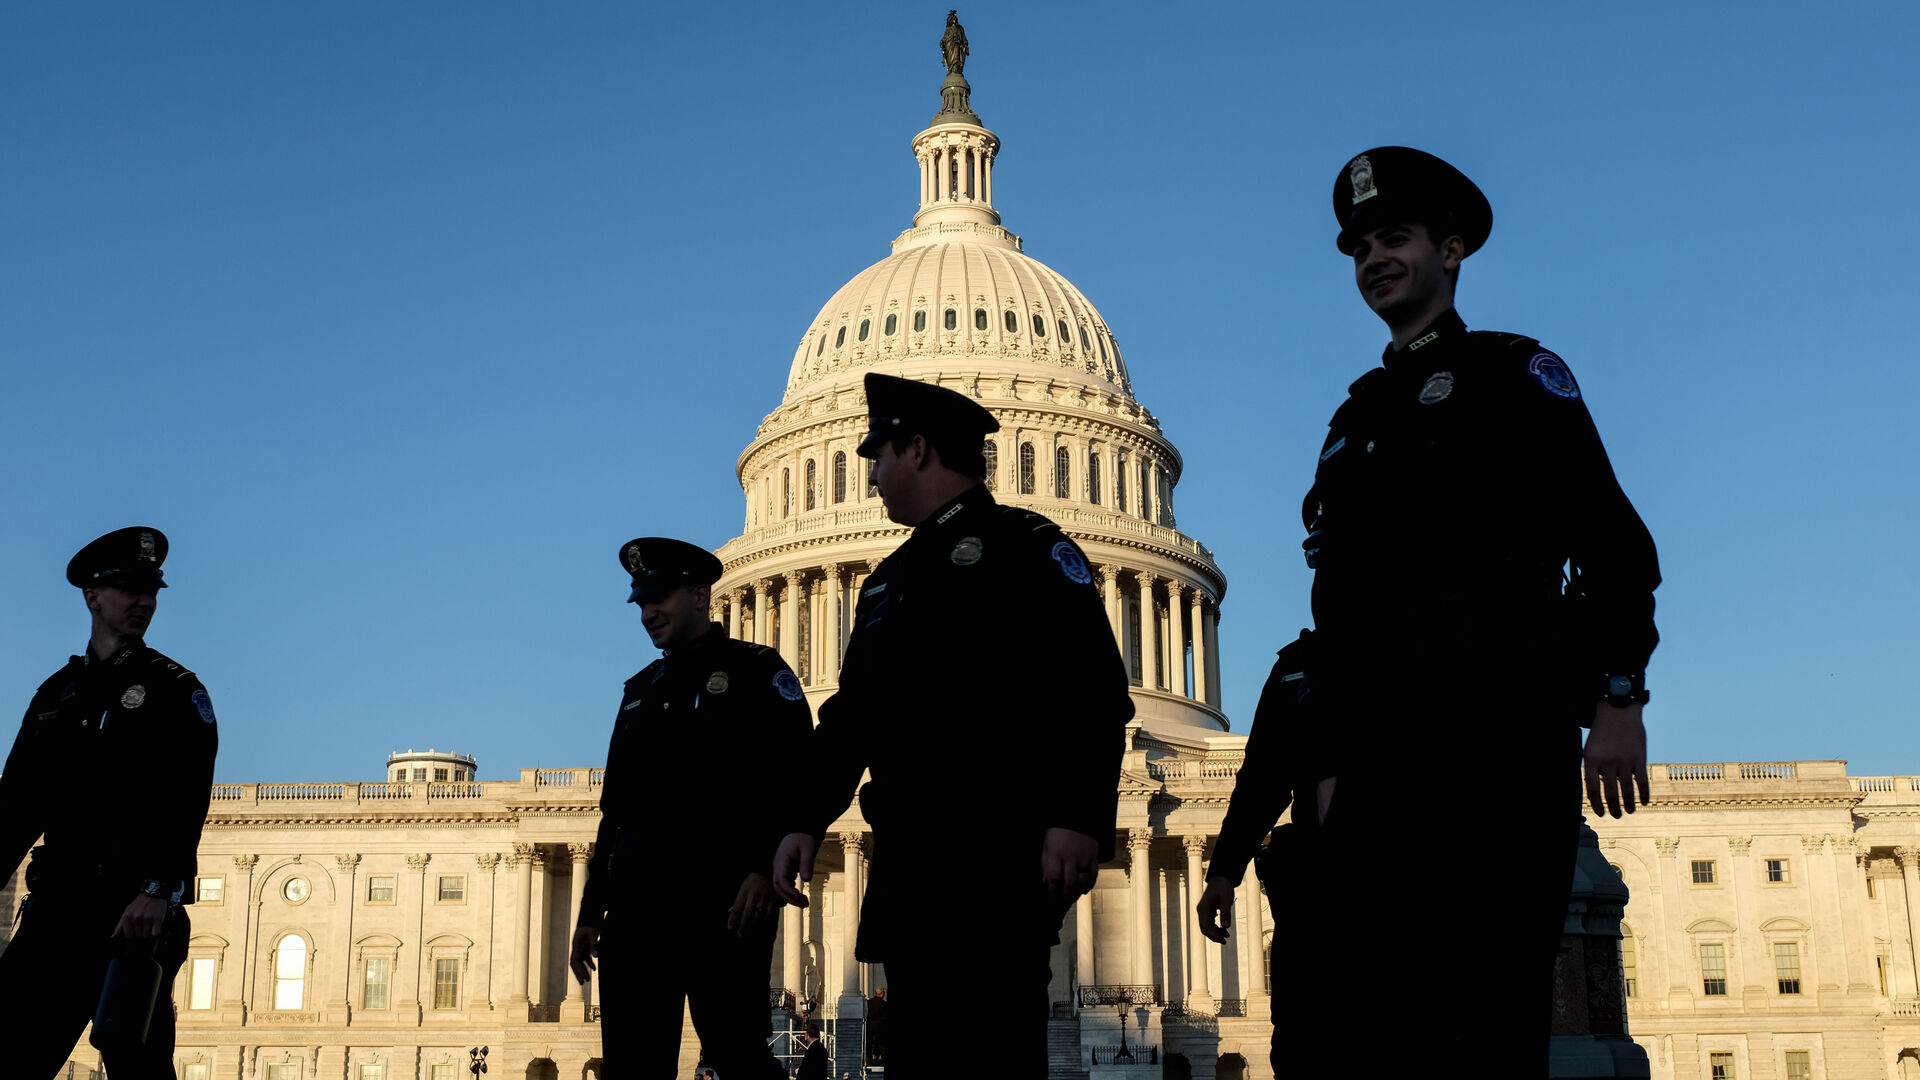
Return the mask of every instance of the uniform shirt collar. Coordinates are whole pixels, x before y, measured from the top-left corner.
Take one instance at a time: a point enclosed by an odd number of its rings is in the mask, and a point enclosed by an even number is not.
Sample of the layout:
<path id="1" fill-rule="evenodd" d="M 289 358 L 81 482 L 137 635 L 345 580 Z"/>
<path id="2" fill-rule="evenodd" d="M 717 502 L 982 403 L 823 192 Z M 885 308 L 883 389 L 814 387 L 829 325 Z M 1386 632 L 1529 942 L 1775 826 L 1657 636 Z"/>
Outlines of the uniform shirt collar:
<path id="1" fill-rule="evenodd" d="M 915 528 L 915 533 L 930 532 L 954 527 L 955 522 L 964 520 L 969 513 L 976 513 L 995 504 L 993 497 L 984 483 L 979 483 L 935 511 Z"/>
<path id="2" fill-rule="evenodd" d="M 673 650 L 663 650 L 662 656 L 670 662 L 679 662 L 703 652 L 711 648 L 726 637 L 724 626 L 717 622 L 710 622 L 706 631 L 700 636 L 686 646 Z"/>
<path id="3" fill-rule="evenodd" d="M 1391 342 L 1384 348 L 1382 364 L 1391 371 L 1395 371 L 1428 365 L 1431 359 L 1450 350 L 1466 334 L 1466 325 L 1455 309 L 1449 308 L 1430 323 L 1403 349 L 1396 349 Z"/>

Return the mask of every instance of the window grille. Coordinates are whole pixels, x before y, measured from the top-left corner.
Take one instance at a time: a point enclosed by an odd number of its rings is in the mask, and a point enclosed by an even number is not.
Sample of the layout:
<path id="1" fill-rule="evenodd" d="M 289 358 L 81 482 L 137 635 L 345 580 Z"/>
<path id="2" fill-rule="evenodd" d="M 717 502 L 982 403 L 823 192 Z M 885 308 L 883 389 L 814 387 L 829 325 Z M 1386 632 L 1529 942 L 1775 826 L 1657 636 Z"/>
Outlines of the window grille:
<path id="1" fill-rule="evenodd" d="M 1036 475 L 1035 448 L 1031 442 L 1025 442 L 1020 445 L 1019 456 L 1019 492 L 1024 495 L 1031 495 L 1035 493 Z"/>
<path id="2" fill-rule="evenodd" d="M 439 876 L 437 884 L 437 900 L 444 902 L 464 901 L 464 876 L 455 875 Z"/>
<path id="3" fill-rule="evenodd" d="M 1620 948 L 1621 971 L 1624 996 L 1628 998 L 1637 997 L 1637 949 L 1633 932 L 1627 924 L 1622 923 L 1622 938 Z"/>
<path id="4" fill-rule="evenodd" d="M 816 508 L 816 462 L 810 458 L 806 463 L 805 468 L 804 493 L 805 509 L 810 512 Z"/>
<path id="5" fill-rule="evenodd" d="M 369 877 L 367 898 L 369 902 L 389 903 L 394 901 L 395 885 L 395 880 L 393 876 L 378 875 Z"/>
<path id="6" fill-rule="evenodd" d="M 1767 882 L 1771 884 L 1781 884 L 1790 883 L 1790 870 L 1789 859 L 1765 859 Z"/>
<path id="7" fill-rule="evenodd" d="M 1786 1071 L 1786 1080 L 1812 1080 L 1812 1073 L 1810 1059 L 1810 1052 L 1805 1050 L 1788 1050 L 1784 1052 Z"/>
<path id="8" fill-rule="evenodd" d="M 1778 992 L 1784 995 L 1797 995 L 1801 993 L 1801 968 L 1798 944 L 1793 942 L 1776 942 L 1773 948 L 1775 961 Z"/>
<path id="9" fill-rule="evenodd" d="M 388 991 L 390 979 L 390 959 L 383 957 L 369 957 L 364 962 L 362 1008 L 366 1010 L 385 1010 L 388 1006 Z"/>
<path id="10" fill-rule="evenodd" d="M 833 461 L 833 503 L 838 504 L 845 502 L 847 481 L 846 454 L 842 451 L 835 454 Z"/>
<path id="11" fill-rule="evenodd" d="M 437 1010 L 458 1009 L 459 963 L 458 958 L 443 958 L 434 959 L 434 989 L 433 1008 Z"/>
<path id="12" fill-rule="evenodd" d="M 1691 860 L 1691 867 L 1692 883 L 1698 885 L 1715 884 L 1715 864 L 1713 860 Z"/>
<path id="13" fill-rule="evenodd" d="M 1054 482 L 1054 494 L 1057 499 L 1070 499 L 1070 462 L 1071 456 L 1067 448 L 1060 447 L 1056 449 L 1054 464 L 1055 473 Z"/>
<path id="14" fill-rule="evenodd" d="M 1700 945 L 1700 958 L 1702 971 L 1704 996 L 1727 996 L 1727 983 L 1724 946 L 1719 944 Z"/>
<path id="15" fill-rule="evenodd" d="M 997 445 L 992 439 L 988 439 L 983 442 L 982 452 L 985 463 L 985 483 L 989 490 L 997 490 L 997 462 L 998 458 Z"/>
<path id="16" fill-rule="evenodd" d="M 1734 1055 L 1730 1052 L 1711 1052 L 1710 1057 L 1710 1080 L 1736 1080 L 1734 1064 Z"/>
<path id="17" fill-rule="evenodd" d="M 1087 476 L 1088 496 L 1089 502 L 1096 505 L 1102 502 L 1100 466 L 1098 451 L 1090 450 L 1088 456 Z"/>

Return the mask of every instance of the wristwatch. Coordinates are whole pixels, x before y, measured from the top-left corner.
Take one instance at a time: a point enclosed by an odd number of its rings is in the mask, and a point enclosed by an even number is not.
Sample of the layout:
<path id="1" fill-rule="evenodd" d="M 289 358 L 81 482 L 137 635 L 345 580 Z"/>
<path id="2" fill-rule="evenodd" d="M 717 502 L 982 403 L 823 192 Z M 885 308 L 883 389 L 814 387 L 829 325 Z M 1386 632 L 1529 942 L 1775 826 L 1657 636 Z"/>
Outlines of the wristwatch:
<path id="1" fill-rule="evenodd" d="M 144 882 L 140 889 L 141 894 L 153 898 L 160 898 L 169 894 L 170 890 L 168 885 L 158 880 L 151 879 Z"/>
<path id="2" fill-rule="evenodd" d="M 1635 702 L 1644 704 L 1650 701 L 1650 693 L 1644 688 L 1644 675 L 1603 675 L 1600 697 L 1610 705 L 1623 708 Z"/>

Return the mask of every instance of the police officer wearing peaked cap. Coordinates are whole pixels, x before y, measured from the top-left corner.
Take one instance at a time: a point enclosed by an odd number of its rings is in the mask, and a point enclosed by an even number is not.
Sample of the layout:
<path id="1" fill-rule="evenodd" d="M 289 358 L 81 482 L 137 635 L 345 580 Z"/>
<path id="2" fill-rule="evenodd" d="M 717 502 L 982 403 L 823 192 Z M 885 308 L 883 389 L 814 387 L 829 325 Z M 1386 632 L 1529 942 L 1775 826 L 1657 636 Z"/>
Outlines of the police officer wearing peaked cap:
<path id="1" fill-rule="evenodd" d="M 686 1004 L 708 1059 L 723 1077 L 779 1080 L 785 1073 L 766 1045 L 770 1024 L 766 1002 L 778 901 L 769 878 L 782 805 L 790 796 L 811 717 L 799 680 L 773 649 L 728 638 L 722 626 L 709 620 L 710 586 L 721 577 L 722 563 L 708 551 L 680 540 L 643 536 L 621 546 L 617 555 L 649 636 L 663 656 L 626 682 L 604 772 L 599 826 L 572 945 L 570 968 L 583 984 L 603 962 L 601 995 L 606 1075 L 612 1080 L 674 1074 Z M 662 854 L 648 840 L 657 830 L 664 797 L 658 771 L 709 767 L 724 762 L 724 782 L 709 789 L 718 796 L 700 806 L 701 828 L 693 841 Z"/>
<path id="2" fill-rule="evenodd" d="M 1477 943 L 1472 961 L 1449 969 L 1447 989 L 1409 1017 L 1419 1037 L 1472 1039 L 1519 1073 L 1539 1074 L 1549 1047 L 1552 967 L 1565 914 L 1580 821 L 1575 774 L 1585 725 L 1585 788 L 1594 812 L 1619 815 L 1647 797 L 1644 670 L 1656 643 L 1653 592 L 1660 580 L 1653 540 L 1616 479 L 1580 388 L 1565 360 L 1524 334 L 1469 331 L 1453 305 L 1461 264 L 1489 238 L 1493 212 L 1479 188 L 1444 160 L 1408 147 L 1377 147 L 1346 162 L 1333 184 L 1338 249 L 1351 258 L 1357 289 L 1392 334 L 1379 365 L 1357 379 L 1331 421 L 1303 507 L 1315 626 L 1310 657 L 1321 775 L 1307 807 L 1319 824 L 1315 891 L 1323 905 L 1308 940 L 1337 944 L 1313 966 L 1320 1001 L 1340 1002 L 1371 991 L 1339 949 L 1391 921 L 1412 898 L 1371 875 L 1383 835 L 1432 838 L 1399 854 L 1446 872 L 1416 899 L 1435 924 Z M 1433 837 L 1436 808 L 1493 834 Z M 1322 1019 L 1328 1046 L 1341 1046 L 1358 1014 L 1338 1011 Z"/>
<path id="3" fill-rule="evenodd" d="M 111 959 L 118 954 L 155 957 L 163 976 L 144 1042 L 105 1042 L 99 1049 L 115 1078 L 173 1078 L 174 1016 L 168 988 L 185 959 L 189 926 L 182 905 L 192 903 L 198 841 L 207 810 L 218 738 L 211 698 L 192 671 L 144 644 L 161 587 L 168 543 L 160 529 L 136 525 L 104 535 L 82 548 L 67 565 L 67 582 L 81 589 L 92 622 L 88 646 L 36 690 L 0 776 L 0 879 L 10 877 L 37 837 L 45 835 L 25 874 L 28 895 L 17 931 L 0 958 L 0 1017 L 16 1037 L 8 1042 L 13 1073 L 35 1080 L 56 1076 L 94 1012 Z M 78 768 L 95 795 L 76 799 L 65 789 Z"/>
<path id="4" fill-rule="evenodd" d="M 860 913 L 856 959 L 887 965 L 886 1065 L 905 1076 L 950 1075 L 952 942 L 923 932 L 921 914 L 970 881 L 993 882 L 991 902 L 975 905 L 967 948 L 973 965 L 998 979 L 1009 1007 L 997 1040 L 1004 1071 L 1037 1077 L 1045 1074 L 1048 954 L 1068 905 L 1092 888 L 1099 863 L 1114 853 L 1119 765 L 1133 708 L 1125 672 L 1085 554 L 1052 521 L 1034 512 L 997 503 L 984 481 L 983 439 L 999 425 L 976 401 L 932 384 L 869 373 L 865 380 L 870 432 L 860 445 L 890 518 L 913 532 L 861 585 L 837 692 L 823 706 L 808 749 L 811 786 L 786 816 L 789 826 L 775 865 L 775 882 L 790 903 L 805 903 L 792 878 L 809 880 L 827 828 L 846 810 L 864 770 L 872 779 L 859 793 L 860 815 L 871 828 L 870 875 Z M 1029 773 L 998 770 L 970 748 L 1010 744 L 1047 777 L 1037 790 Z M 992 843 L 956 842 L 989 806 L 997 831 Z"/>

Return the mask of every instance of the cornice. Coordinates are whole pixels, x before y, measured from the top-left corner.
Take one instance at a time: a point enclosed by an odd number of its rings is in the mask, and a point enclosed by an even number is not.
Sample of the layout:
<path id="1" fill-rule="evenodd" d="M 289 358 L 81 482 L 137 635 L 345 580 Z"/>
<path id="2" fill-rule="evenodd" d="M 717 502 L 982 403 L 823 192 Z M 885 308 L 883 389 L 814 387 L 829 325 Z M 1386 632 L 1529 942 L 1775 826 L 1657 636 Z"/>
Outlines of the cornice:
<path id="1" fill-rule="evenodd" d="M 795 554 L 877 540 L 891 540 L 896 544 L 905 540 L 912 530 L 889 523 L 887 527 L 825 533 L 802 537 L 784 537 L 774 543 L 743 549 L 737 553 L 728 551 L 740 538 L 723 545 L 718 552 L 723 564 L 723 576 L 715 585 L 716 592 L 722 593 L 741 584 L 736 575 L 752 578 L 749 568 Z M 1215 603 L 1224 594 L 1225 577 L 1202 544 L 1203 555 L 1172 548 L 1143 537 L 1121 535 L 1080 527 L 1062 526 L 1062 532 L 1082 545 L 1095 544 L 1150 554 L 1188 568 L 1197 576 L 1205 576 Z M 779 568 L 776 564 L 756 573 L 776 573 Z M 849 555 L 820 561 L 854 561 Z"/>

